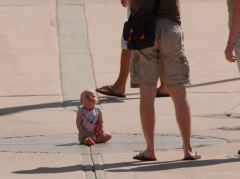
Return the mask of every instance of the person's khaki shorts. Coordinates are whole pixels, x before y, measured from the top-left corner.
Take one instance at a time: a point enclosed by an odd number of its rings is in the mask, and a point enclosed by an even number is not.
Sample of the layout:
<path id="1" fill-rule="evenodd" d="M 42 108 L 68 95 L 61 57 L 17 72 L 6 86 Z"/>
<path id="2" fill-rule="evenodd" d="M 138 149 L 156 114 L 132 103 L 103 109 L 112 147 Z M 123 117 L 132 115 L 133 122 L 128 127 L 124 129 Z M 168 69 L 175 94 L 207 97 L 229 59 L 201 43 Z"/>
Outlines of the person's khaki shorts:
<path id="1" fill-rule="evenodd" d="M 132 51 L 131 58 L 130 69 L 131 83 L 133 87 L 138 85 L 149 86 L 156 86 L 161 72 L 163 75 L 163 80 L 167 87 L 172 87 L 181 85 L 185 85 L 190 83 L 189 74 L 189 65 L 186 57 L 184 53 L 183 39 L 183 35 L 181 27 L 176 23 L 172 21 L 165 19 L 158 19 L 156 25 L 156 31 L 155 46 L 141 50 L 140 51 L 136 50 Z"/>

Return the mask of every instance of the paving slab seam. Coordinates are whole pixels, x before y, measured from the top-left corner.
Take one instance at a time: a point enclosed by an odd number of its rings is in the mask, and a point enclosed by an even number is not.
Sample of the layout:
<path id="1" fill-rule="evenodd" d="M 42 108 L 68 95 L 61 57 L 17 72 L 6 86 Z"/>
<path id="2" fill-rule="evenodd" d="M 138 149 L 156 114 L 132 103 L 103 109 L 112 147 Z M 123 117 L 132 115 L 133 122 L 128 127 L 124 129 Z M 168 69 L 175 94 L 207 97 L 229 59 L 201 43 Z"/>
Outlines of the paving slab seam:
<path id="1" fill-rule="evenodd" d="M 91 156 L 93 164 L 93 168 L 94 168 L 96 179 L 104 179 L 105 177 L 104 169 L 103 165 L 102 156 L 100 153 L 93 153 L 91 149 Z"/>
<path id="2" fill-rule="evenodd" d="M 57 11 L 59 42 L 59 59 L 60 71 L 61 87 L 63 106 L 67 106 L 67 103 L 75 104 L 79 98 L 80 92 L 87 88 L 94 88 L 95 90 L 96 84 L 96 80 L 95 80 L 92 56 L 90 52 L 89 45 L 87 21 L 85 14 L 84 0 L 57 0 Z M 96 156 L 92 156 L 91 149 L 89 146 L 90 152 L 85 153 L 81 153 L 83 160 L 84 165 L 83 166 L 87 179 L 102 179 L 104 178 L 101 171 L 99 169 L 100 167 L 96 164 L 100 163 Z"/>
<path id="3" fill-rule="evenodd" d="M 86 179 L 103 179 L 105 178 L 103 165 L 102 161 L 101 156 L 100 154 L 92 153 L 92 151 L 91 147 L 89 147 L 90 151 L 90 154 L 82 154 L 83 162 L 84 163 L 83 168 L 86 175 Z"/>
<path id="4" fill-rule="evenodd" d="M 92 160 L 91 155 L 85 154 L 82 155 L 83 161 L 83 169 L 85 173 L 86 177 L 86 179 L 96 179 L 95 174 L 93 168 L 93 164 Z"/>
<path id="5" fill-rule="evenodd" d="M 70 105 L 73 106 L 72 103 L 79 101 L 80 92 L 87 88 L 91 88 L 95 89 L 96 85 L 96 80 L 95 80 L 93 63 L 89 45 L 87 21 L 85 13 L 85 6 L 84 0 L 57 0 L 57 14 L 59 30 L 58 34 L 59 36 L 59 56 L 60 70 L 60 74 L 63 102 L 63 106 L 65 107 Z"/>
<path id="6" fill-rule="evenodd" d="M 90 53 L 89 45 L 87 21 L 85 14 L 84 0 L 57 0 L 57 8 L 59 31 L 59 61 L 61 68 L 60 77 L 61 81 L 63 104 L 64 108 L 68 106 L 68 102 L 72 106 L 79 98 L 80 92 L 87 88 L 96 88 L 96 82 L 94 74 L 94 69 L 91 52 Z M 84 170 L 86 179 L 104 179 L 104 175 L 101 167 L 100 161 L 98 156 L 92 154 L 91 147 L 89 147 L 89 151 L 85 153 L 81 153 L 83 160 L 83 170 Z"/>
<path id="7" fill-rule="evenodd" d="M 88 28 L 87 21 L 85 13 L 85 5 L 84 0 L 57 0 L 57 16 L 59 40 L 59 60 L 60 70 L 61 88 L 61 92 L 63 107 L 67 110 L 71 111 L 76 112 L 76 108 L 79 104 L 79 93 L 87 88 L 96 88 L 96 77 L 95 79 L 93 60 L 90 48 L 89 49 Z M 71 41 L 76 35 L 76 37 L 80 36 L 86 39 L 76 42 L 81 45 L 82 49 L 75 50 L 71 50 L 71 47 L 74 46 L 74 43 L 65 44 L 66 39 Z M 78 8 L 78 11 L 74 13 L 69 13 L 64 11 L 64 9 L 75 9 Z M 81 75 L 80 71 L 86 71 L 86 69 L 82 70 L 80 69 L 87 68 L 87 75 L 85 74 Z M 78 52 L 82 52 L 86 55 L 82 55 Z M 87 64 L 82 66 L 78 64 Z M 79 22 L 82 26 L 78 26 Z M 66 28 L 66 26 L 70 26 L 70 28 Z M 73 31 L 68 29 L 75 29 Z M 75 89 L 71 88 L 72 85 Z M 66 21 L 70 19 L 70 22 Z M 70 65 L 70 70 L 68 69 Z M 78 76 L 79 74 L 82 76 Z M 78 62 L 83 61 L 85 62 Z M 78 81 L 78 83 L 75 82 Z"/>

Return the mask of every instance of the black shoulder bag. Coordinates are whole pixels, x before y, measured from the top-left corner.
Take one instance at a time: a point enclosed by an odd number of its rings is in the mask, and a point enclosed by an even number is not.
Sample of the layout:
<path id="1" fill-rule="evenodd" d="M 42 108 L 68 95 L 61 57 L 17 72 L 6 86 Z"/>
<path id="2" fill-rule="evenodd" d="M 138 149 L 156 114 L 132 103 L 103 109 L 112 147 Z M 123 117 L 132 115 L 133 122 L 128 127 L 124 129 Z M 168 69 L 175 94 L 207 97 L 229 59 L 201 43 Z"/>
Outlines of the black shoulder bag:
<path id="1" fill-rule="evenodd" d="M 150 47 L 154 46 L 155 38 L 155 32 L 156 16 L 159 8 L 160 0 L 155 0 L 155 1 L 151 15 L 141 15 L 134 17 L 133 18 L 130 14 L 129 20 L 124 23 L 123 32 L 123 38 L 127 43 L 127 49 L 130 50 L 139 50 Z"/>

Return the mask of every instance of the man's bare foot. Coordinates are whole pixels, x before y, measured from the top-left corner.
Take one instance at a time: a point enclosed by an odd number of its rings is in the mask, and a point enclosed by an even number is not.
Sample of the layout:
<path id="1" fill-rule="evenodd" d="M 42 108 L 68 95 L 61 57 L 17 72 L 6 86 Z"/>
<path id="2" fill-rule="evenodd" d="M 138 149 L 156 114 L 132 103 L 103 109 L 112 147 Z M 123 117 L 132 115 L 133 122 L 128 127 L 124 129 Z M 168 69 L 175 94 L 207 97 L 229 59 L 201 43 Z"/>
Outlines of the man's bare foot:
<path id="1" fill-rule="evenodd" d="M 157 160 L 155 154 L 153 153 L 150 154 L 149 152 L 145 151 L 144 152 L 140 152 L 140 153 L 134 156 L 133 155 L 133 159 L 143 161 L 156 161 Z"/>
<path id="2" fill-rule="evenodd" d="M 196 160 L 201 159 L 201 155 L 200 155 L 196 152 L 189 152 L 188 154 L 184 156 L 183 160 Z"/>
<path id="3" fill-rule="evenodd" d="M 126 97 L 125 93 L 118 92 L 118 90 L 117 90 L 111 85 L 107 85 L 96 89 L 97 92 L 105 95 L 119 97 Z"/>

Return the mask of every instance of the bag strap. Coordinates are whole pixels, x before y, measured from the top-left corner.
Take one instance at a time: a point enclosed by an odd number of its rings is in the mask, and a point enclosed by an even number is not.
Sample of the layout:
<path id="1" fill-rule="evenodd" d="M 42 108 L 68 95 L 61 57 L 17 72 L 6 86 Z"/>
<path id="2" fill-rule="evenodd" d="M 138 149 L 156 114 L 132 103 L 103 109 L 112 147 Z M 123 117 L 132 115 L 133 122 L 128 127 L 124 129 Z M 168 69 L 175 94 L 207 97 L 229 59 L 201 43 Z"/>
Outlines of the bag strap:
<path id="1" fill-rule="evenodd" d="M 157 15 L 159 7 L 161 0 L 155 0 L 153 7 L 152 13 L 153 15 Z"/>

